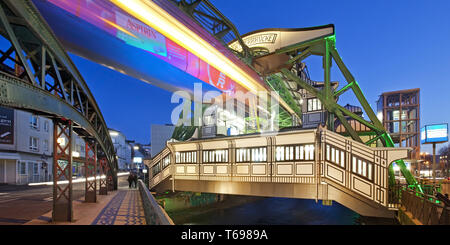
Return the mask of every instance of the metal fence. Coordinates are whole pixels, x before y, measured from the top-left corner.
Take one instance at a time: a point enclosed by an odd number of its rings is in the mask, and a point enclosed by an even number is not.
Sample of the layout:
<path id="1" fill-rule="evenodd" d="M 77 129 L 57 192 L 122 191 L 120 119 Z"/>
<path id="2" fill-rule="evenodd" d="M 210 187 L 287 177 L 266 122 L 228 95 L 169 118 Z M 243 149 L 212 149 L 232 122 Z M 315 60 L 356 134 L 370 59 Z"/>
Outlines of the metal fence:
<path id="1" fill-rule="evenodd" d="M 145 185 L 143 181 L 139 179 L 138 186 L 143 204 L 144 208 L 145 217 L 147 225 L 175 225 L 171 219 L 167 214 L 164 209 L 160 206 L 156 200 Z"/>
<path id="2" fill-rule="evenodd" d="M 400 200 L 402 208 L 403 207 L 412 214 L 413 218 L 417 219 L 424 225 L 450 225 L 450 207 L 445 205 L 437 200 L 434 196 L 418 193 L 416 191 L 406 188 L 401 190 L 401 195 Z"/>

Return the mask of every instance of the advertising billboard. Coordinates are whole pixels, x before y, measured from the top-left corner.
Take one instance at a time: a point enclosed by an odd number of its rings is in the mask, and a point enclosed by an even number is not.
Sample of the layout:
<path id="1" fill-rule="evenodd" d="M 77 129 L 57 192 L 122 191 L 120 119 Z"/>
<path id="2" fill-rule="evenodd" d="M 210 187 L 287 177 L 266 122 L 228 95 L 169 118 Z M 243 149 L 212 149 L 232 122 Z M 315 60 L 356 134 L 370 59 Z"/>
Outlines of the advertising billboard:
<path id="1" fill-rule="evenodd" d="M 0 144 L 14 144 L 14 111 L 15 110 L 6 108 L 0 107 Z"/>
<path id="2" fill-rule="evenodd" d="M 440 143 L 447 142 L 448 140 L 448 124 L 436 124 L 434 125 L 427 125 L 422 128 L 421 129 L 421 142 L 422 144 L 435 143 Z"/>

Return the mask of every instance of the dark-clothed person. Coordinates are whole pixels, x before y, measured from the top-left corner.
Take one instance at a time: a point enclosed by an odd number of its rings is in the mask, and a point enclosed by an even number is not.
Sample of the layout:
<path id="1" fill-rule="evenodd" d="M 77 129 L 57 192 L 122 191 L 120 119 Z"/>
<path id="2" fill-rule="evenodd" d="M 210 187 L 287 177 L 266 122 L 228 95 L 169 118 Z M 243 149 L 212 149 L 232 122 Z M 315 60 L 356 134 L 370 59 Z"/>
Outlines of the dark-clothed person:
<path id="1" fill-rule="evenodd" d="M 132 179 L 134 187 L 135 188 L 137 188 L 137 182 L 138 178 L 136 173 L 133 173 L 133 181 Z"/>
<path id="2" fill-rule="evenodd" d="M 129 184 L 129 188 L 131 188 L 133 183 L 134 177 L 133 178 L 133 173 L 130 173 L 127 180 Z"/>

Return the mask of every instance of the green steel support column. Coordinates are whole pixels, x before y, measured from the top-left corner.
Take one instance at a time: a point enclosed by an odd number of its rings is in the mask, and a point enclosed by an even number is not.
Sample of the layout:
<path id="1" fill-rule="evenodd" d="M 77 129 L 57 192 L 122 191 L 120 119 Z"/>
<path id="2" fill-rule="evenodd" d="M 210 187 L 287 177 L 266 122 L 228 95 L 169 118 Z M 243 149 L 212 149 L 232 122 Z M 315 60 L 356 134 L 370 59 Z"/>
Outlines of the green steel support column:
<path id="1" fill-rule="evenodd" d="M 328 121 L 329 129 L 334 132 L 335 130 L 335 122 L 334 124 L 335 118 L 335 114 L 330 112 L 328 114 Z M 345 121 L 345 118 L 344 119 Z"/>
<path id="2" fill-rule="evenodd" d="M 384 134 L 381 134 L 373 138 L 366 142 L 364 143 L 369 146 L 376 141 L 381 138 Z"/>
<path id="3" fill-rule="evenodd" d="M 393 165 L 391 164 L 388 169 L 389 179 L 388 178 L 389 184 L 390 187 L 395 185 L 395 174 L 393 169 Z"/>
<path id="4" fill-rule="evenodd" d="M 385 131 L 384 127 L 377 117 L 376 116 L 369 104 L 365 98 L 358 84 L 354 78 L 345 65 L 337 52 L 337 50 L 333 47 L 331 51 L 332 56 L 348 83 L 354 83 L 351 87 L 355 95 L 366 113 L 369 118 L 376 128 L 380 131 Z"/>
<path id="5" fill-rule="evenodd" d="M 281 73 L 289 79 L 299 84 L 302 88 L 306 90 L 322 101 L 325 101 L 325 97 L 322 92 L 318 90 L 309 84 L 304 81 L 304 80 L 290 72 L 288 69 L 284 68 L 282 70 L 281 68 Z"/>
<path id="6" fill-rule="evenodd" d="M 351 126 L 347 121 L 343 115 L 341 111 L 337 110 L 336 111 L 336 115 L 342 124 L 344 126 L 346 130 L 352 138 L 353 139 L 361 143 L 363 143 L 361 139 L 357 133 Z"/>
<path id="7" fill-rule="evenodd" d="M 350 82 L 352 83 L 349 83 L 338 91 L 334 93 L 335 98 L 336 97 L 339 96 L 343 93 L 349 89 L 353 86 L 354 82 Z"/>
<path id="8" fill-rule="evenodd" d="M 311 55 L 311 47 L 306 48 L 303 52 L 302 52 L 288 61 L 288 64 L 292 64 L 296 62 L 297 61 L 301 61 Z"/>

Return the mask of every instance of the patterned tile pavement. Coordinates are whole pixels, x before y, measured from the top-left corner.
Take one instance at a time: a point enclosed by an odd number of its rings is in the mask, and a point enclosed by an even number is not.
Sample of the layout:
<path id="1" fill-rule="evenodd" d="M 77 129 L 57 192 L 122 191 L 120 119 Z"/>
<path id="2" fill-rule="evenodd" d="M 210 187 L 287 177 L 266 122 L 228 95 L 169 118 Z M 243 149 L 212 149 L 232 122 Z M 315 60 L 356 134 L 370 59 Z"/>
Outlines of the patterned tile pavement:
<path id="1" fill-rule="evenodd" d="M 109 202 L 92 223 L 91 225 L 144 225 L 146 224 L 144 211 L 139 191 L 131 189 L 133 190 L 119 190 L 119 193 Z"/>

